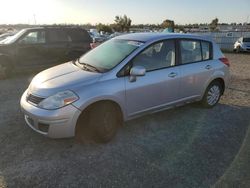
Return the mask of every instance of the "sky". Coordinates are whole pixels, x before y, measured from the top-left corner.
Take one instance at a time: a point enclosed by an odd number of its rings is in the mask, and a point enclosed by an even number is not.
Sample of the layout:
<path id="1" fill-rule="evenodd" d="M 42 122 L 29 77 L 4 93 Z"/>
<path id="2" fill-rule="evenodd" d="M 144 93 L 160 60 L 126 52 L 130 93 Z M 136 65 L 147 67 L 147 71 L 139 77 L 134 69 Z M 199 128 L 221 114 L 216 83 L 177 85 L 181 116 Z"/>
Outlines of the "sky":
<path id="1" fill-rule="evenodd" d="M 218 18 L 220 23 L 239 23 L 250 22 L 250 0 L 121 0 L 123 1 L 115 0 L 0 0 L 0 24 L 15 24 L 19 23 L 28 24 L 84 24 L 88 23 L 95 24 L 101 23 L 108 24 L 113 23 L 116 15 L 123 15 L 125 14 L 132 19 L 132 24 L 160 24 L 163 20 L 168 19 L 174 20 L 176 24 L 209 23 L 216 17 Z"/>

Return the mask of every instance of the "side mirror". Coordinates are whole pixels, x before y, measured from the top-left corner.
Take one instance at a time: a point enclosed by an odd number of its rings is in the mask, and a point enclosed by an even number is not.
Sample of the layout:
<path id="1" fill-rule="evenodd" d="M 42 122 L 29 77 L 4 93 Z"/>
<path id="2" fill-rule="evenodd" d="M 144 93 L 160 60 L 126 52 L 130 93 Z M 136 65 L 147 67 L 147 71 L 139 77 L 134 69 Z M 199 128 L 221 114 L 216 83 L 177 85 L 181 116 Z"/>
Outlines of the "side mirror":
<path id="1" fill-rule="evenodd" d="M 134 82 L 136 81 L 136 77 L 139 76 L 144 76 L 146 72 L 146 69 L 142 66 L 135 66 L 131 68 L 130 73 L 130 79 L 129 77 L 130 82 Z"/>

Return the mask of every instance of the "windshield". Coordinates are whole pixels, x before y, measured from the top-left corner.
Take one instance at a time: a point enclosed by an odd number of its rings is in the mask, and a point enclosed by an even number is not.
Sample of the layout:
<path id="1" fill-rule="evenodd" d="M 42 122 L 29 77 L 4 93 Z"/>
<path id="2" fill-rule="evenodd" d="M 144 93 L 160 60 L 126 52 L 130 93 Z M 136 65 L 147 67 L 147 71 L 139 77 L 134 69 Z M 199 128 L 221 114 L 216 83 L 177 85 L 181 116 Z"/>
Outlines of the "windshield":
<path id="1" fill-rule="evenodd" d="M 26 30 L 22 30 L 18 32 L 14 35 L 9 37 L 8 37 L 0 42 L 2 44 L 8 44 L 13 43 L 19 38 L 26 32 Z"/>
<path id="2" fill-rule="evenodd" d="M 95 48 L 80 58 L 79 61 L 82 64 L 87 64 L 97 68 L 103 72 L 105 72 L 112 69 L 113 68 L 117 65 L 124 59 L 140 46 L 144 43 L 142 43 L 137 41 L 133 41 L 116 39 L 112 39 Z"/>
<path id="3" fill-rule="evenodd" d="M 250 38 L 243 38 L 243 42 L 250 42 Z"/>

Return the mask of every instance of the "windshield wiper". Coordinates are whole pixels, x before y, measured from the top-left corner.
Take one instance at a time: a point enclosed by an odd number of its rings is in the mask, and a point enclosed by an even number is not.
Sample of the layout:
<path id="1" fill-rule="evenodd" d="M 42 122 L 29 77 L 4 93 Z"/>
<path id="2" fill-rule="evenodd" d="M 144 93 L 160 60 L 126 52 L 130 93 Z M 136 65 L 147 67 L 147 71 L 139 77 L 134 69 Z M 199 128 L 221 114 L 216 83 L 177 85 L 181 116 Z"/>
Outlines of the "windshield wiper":
<path id="1" fill-rule="evenodd" d="M 101 71 L 96 67 L 92 65 L 85 63 L 79 63 L 86 69 L 91 70 L 95 72 L 101 73 Z"/>
<path id="2" fill-rule="evenodd" d="M 97 68 L 89 64 L 85 63 L 80 63 L 78 58 L 75 62 L 75 64 L 79 65 L 78 66 L 84 70 L 87 70 L 88 71 L 101 73 L 101 71 Z"/>

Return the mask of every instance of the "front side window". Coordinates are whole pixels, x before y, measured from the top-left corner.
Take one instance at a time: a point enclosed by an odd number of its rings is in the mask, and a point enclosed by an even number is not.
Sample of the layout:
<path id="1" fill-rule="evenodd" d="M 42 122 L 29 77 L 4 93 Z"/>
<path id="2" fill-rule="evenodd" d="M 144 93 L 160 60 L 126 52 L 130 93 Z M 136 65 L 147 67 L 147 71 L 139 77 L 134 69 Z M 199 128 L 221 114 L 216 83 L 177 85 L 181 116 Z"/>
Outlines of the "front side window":
<path id="1" fill-rule="evenodd" d="M 166 41 L 162 41 L 152 45 L 140 53 L 133 61 L 133 66 L 142 66 L 146 68 L 146 71 L 150 71 L 165 68 L 170 67 L 175 65 L 175 44 L 174 40 L 168 40 Z"/>
<path id="2" fill-rule="evenodd" d="M 185 64 L 195 62 L 202 61 L 201 46 L 200 41 L 185 40 L 181 40 L 183 41 L 180 41 L 180 45 L 181 57 L 182 64 Z"/>
<path id="3" fill-rule="evenodd" d="M 243 38 L 243 42 L 250 42 L 250 38 Z"/>
<path id="4" fill-rule="evenodd" d="M 45 31 L 34 31 L 30 32 L 19 41 L 19 43 L 26 44 L 40 44 L 45 43 Z"/>
<path id="5" fill-rule="evenodd" d="M 125 40 L 116 39 L 112 39 L 106 42 L 96 48 L 93 49 L 79 59 L 79 63 L 91 65 L 93 67 L 97 68 L 103 72 L 110 70 L 120 63 L 120 62 L 128 56 L 135 50 L 140 47 L 143 43 L 142 42 Z"/>

